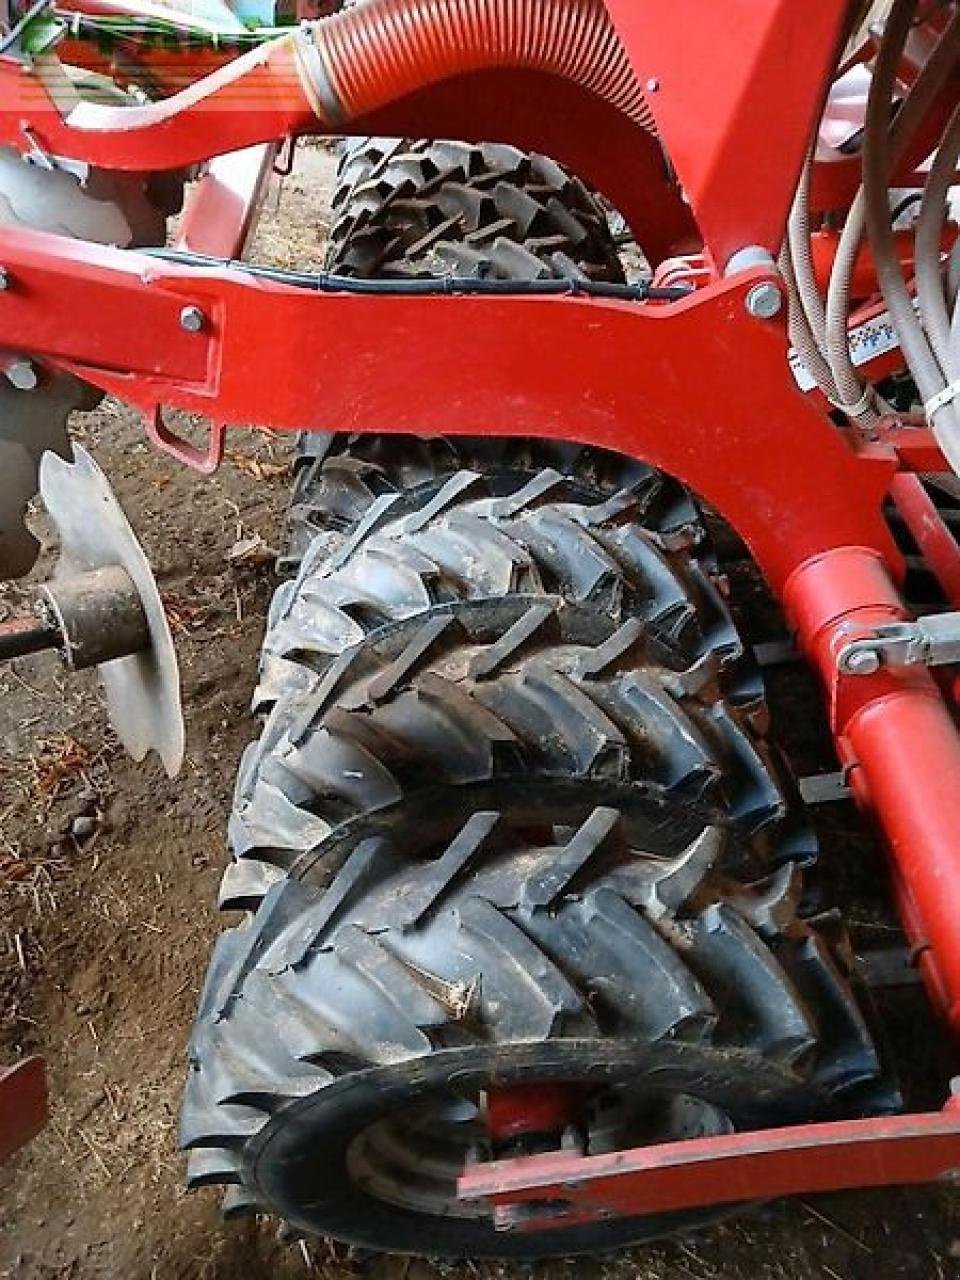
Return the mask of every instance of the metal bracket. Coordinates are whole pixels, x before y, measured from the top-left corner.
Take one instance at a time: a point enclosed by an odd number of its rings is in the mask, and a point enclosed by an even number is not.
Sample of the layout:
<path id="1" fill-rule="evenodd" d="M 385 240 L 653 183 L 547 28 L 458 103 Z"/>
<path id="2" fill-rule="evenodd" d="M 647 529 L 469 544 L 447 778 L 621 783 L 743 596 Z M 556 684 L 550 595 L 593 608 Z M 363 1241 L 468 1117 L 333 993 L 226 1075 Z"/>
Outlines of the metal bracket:
<path id="1" fill-rule="evenodd" d="M 871 636 L 862 637 L 843 646 L 838 655 L 838 666 L 842 674 L 854 676 L 873 675 L 882 668 L 919 666 L 934 667 L 960 662 L 960 612 L 949 612 L 922 617 L 910 622 L 895 623 L 878 627 Z"/>
<path id="2" fill-rule="evenodd" d="M 156 447 L 202 475 L 213 475 L 218 469 L 224 456 L 226 428 L 221 424 L 210 422 L 207 426 L 207 442 L 205 447 L 198 447 L 171 430 L 164 421 L 162 406 L 157 405 L 153 412 L 146 415 L 146 433 L 149 439 Z"/>

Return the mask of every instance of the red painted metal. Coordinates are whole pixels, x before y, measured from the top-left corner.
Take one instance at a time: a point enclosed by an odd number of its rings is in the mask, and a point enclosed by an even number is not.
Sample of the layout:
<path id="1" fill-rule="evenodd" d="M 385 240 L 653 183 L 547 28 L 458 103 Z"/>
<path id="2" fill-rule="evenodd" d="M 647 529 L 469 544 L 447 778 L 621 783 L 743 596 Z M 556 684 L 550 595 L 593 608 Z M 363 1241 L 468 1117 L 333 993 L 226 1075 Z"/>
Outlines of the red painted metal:
<path id="1" fill-rule="evenodd" d="M 487 1094 L 485 1119 L 487 1132 L 496 1147 L 529 1135 L 559 1134 L 576 1121 L 581 1110 L 584 1092 L 581 1086 L 549 1083 L 490 1089 Z"/>
<path id="2" fill-rule="evenodd" d="M 183 43 L 172 38 L 147 40 L 130 37 L 117 43 L 77 38 L 71 33 L 56 49 L 62 63 L 106 75 L 124 87 L 130 83 L 149 88 L 152 96 L 165 96 L 183 89 L 232 60 L 233 54 L 214 45 L 204 48 L 185 44 L 185 38 L 192 30 L 216 27 L 197 18 L 189 3 L 154 3 L 150 0 L 135 0 L 134 4 L 120 0 L 65 0 L 56 7 L 64 13 L 107 19 L 143 18 L 160 20 L 172 33 L 181 32 Z"/>
<path id="3" fill-rule="evenodd" d="M 954 1105 L 939 1113 L 825 1123 L 683 1141 L 591 1157 L 557 1153 L 471 1166 L 460 1179 L 459 1196 L 468 1201 L 485 1200 L 500 1208 L 497 1223 L 514 1230 L 540 1230 L 572 1226 L 593 1220 L 670 1212 L 850 1188 L 923 1183 L 954 1178 L 960 1174 L 960 1115 Z"/>
<path id="4" fill-rule="evenodd" d="M 269 144 L 218 157 L 211 162 L 202 180 L 189 198 L 176 240 L 177 247 L 189 252 L 228 259 L 241 257 L 256 223 L 266 186 L 272 173 L 277 154 L 276 144 Z"/>
<path id="5" fill-rule="evenodd" d="M 930 430 L 916 421 L 905 417 L 901 419 L 889 419 L 881 422 L 871 429 L 870 438 L 882 451 L 893 449 L 903 470 L 911 472 L 950 473 L 942 454 Z M 872 372 L 875 368 L 885 369 L 886 357 L 863 367 Z M 872 451 L 872 443 L 863 443 L 860 448 L 861 456 L 865 456 Z"/>
<path id="6" fill-rule="evenodd" d="M 0 1072 L 0 1164 L 7 1160 L 12 1154 L 32 1140 L 43 1128 L 47 1121 L 47 1086 L 44 1060 L 38 1057 L 30 1057 Z"/>
<path id="7" fill-rule="evenodd" d="M 821 0 L 815 5 L 797 5 L 790 0 L 744 1 L 721 5 L 712 0 L 686 0 L 682 20 L 666 20 L 661 6 L 630 0 L 606 0 L 633 64 L 713 259 L 722 266 L 741 247 L 757 244 L 776 257 L 808 144 L 824 100 L 850 7 L 847 0 Z"/>
<path id="8" fill-rule="evenodd" d="M 1 257 L 13 286 L 0 294 L 0 324 L 18 349 L 50 352 L 94 382 L 152 414 L 161 402 L 232 425 L 252 421 L 279 429 L 332 428 L 424 434 L 514 434 L 522 420 L 524 434 L 575 439 L 627 452 L 677 475 L 724 513 L 749 544 L 772 584 L 779 585 L 801 561 L 837 545 L 866 545 L 884 554 L 897 575 L 901 562 L 879 508 L 898 462 L 890 447 L 857 453 L 823 413 L 796 389 L 786 367 L 787 342 L 782 324 L 755 320 L 746 310 L 746 294 L 767 275 L 754 271 L 710 286 L 678 304 L 656 305 L 584 298 L 363 296 L 318 294 L 231 270 L 199 270 L 25 230 L 6 230 Z M 209 319 L 201 333 L 184 333 L 177 318 L 184 305 L 198 305 Z M 75 315 L 95 300 L 99 325 L 76 327 Z M 152 329 L 127 321 L 151 302 Z M 696 379 L 676 356 L 678 349 L 697 362 Z M 743 368 L 750 369 L 750 395 L 744 396 Z"/>
<path id="9" fill-rule="evenodd" d="M 567 164 L 607 195 L 620 209 L 654 261 L 697 245 L 697 233 L 692 213 L 666 167 L 660 145 L 651 134 L 605 100 L 575 84 L 535 70 L 488 68 L 409 94 L 393 105 L 355 118 L 345 131 L 403 136 L 441 135 L 477 140 L 505 137 L 528 149 L 544 152 Z M 47 85 L 12 59 L 0 57 L 0 143 L 24 149 L 28 144 L 20 122 L 30 120 L 30 138 L 50 153 L 108 167 L 137 171 L 184 167 L 227 152 L 278 141 L 297 134 L 331 132 L 319 120 L 300 82 L 291 37 L 270 51 L 245 56 L 193 91 L 143 108 L 104 108 L 84 112 L 85 128 L 73 127 L 57 107 Z M 532 99 L 542 108 L 535 114 L 528 110 Z"/>
<path id="10" fill-rule="evenodd" d="M 921 554 L 933 572 L 952 607 L 960 610 L 960 547 L 955 536 L 946 525 L 929 493 L 918 475 L 899 474 L 892 480 L 891 495 Z"/>
<path id="11" fill-rule="evenodd" d="M 65 111 L 59 103 L 64 94 L 69 102 L 71 93 L 55 63 L 44 66 L 44 76 L 9 57 L 0 57 L 0 143 L 29 151 L 22 122 L 30 121 L 30 137 L 46 152 L 103 167 L 137 172 L 182 168 L 258 144 L 274 142 L 305 131 L 322 132 L 314 106 L 303 85 L 297 51 L 304 40 L 293 33 L 243 55 L 183 92 L 145 106 L 96 106 L 80 103 Z"/>
<path id="12" fill-rule="evenodd" d="M 839 242 L 839 233 L 834 230 L 819 230 L 811 236 L 814 268 L 818 283 L 825 295 Z M 851 279 L 851 298 L 865 300 L 877 296 L 879 292 L 877 282 L 875 266 L 870 248 L 865 244 L 857 257 Z M 898 231 L 895 236 L 900 261 L 905 277 L 911 279 L 915 270 L 913 257 L 915 238 L 912 231 Z M 943 230 L 942 247 L 944 253 L 948 253 L 957 239 L 957 226 L 950 224 Z"/>
<path id="13" fill-rule="evenodd" d="M 896 872 L 895 885 L 910 896 L 901 913 L 921 954 L 920 965 L 931 993 L 951 1027 L 960 1030 L 960 935 L 955 924 L 960 917 L 960 783 L 960 737 L 939 687 L 928 670 L 917 668 L 884 669 L 871 676 L 840 676 L 837 661 L 840 648 L 851 640 L 870 637 L 876 628 L 909 616 L 880 556 L 864 548 L 845 547 L 814 558 L 799 567 L 783 587 L 783 603 L 797 631 L 797 644 L 819 670 L 828 696 L 831 724 L 850 784 L 862 806 L 874 815 L 884 835 Z"/>

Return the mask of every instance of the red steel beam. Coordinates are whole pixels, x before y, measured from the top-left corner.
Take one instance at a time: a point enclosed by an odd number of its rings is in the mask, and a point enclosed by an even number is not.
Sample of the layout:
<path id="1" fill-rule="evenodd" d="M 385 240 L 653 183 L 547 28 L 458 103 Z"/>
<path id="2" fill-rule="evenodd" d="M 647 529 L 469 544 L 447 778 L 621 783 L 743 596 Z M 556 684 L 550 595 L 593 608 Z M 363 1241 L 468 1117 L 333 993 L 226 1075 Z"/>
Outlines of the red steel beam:
<path id="1" fill-rule="evenodd" d="M 570 1226 L 599 1218 L 628 1217 L 861 1187 L 918 1184 L 953 1178 L 960 1174 L 960 1112 L 951 1100 L 944 1112 L 794 1126 L 771 1130 L 682 1141 L 591 1157 L 558 1153 L 474 1165 L 459 1179 L 458 1194 L 465 1201 L 486 1200 L 499 1207 L 497 1222 L 517 1230 L 539 1230 Z"/>
<path id="2" fill-rule="evenodd" d="M 604 0 L 622 40 L 708 247 L 721 270 L 736 250 L 754 244 L 777 256 L 805 153 L 829 85 L 850 8 L 850 0 L 820 0 L 814 5 L 799 5 L 793 0 L 737 0 L 721 5 L 715 0 L 686 0 L 681 15 L 667 15 L 661 5 L 630 0 Z"/>
<path id="3" fill-rule="evenodd" d="M 573 440 L 626 452 L 678 477 L 720 510 L 742 535 L 775 587 L 804 559 L 838 545 L 874 546 L 896 568 L 901 562 L 879 508 L 897 464 L 891 448 L 858 456 L 823 413 L 797 390 L 788 374 L 783 326 L 751 317 L 745 297 L 766 274 L 754 271 L 706 288 L 680 303 L 660 305 L 580 297 L 453 297 L 319 293 L 225 268 L 202 270 L 32 231 L 5 228 L 0 236 L 0 261 L 11 286 L 0 292 L 0 325 L 9 346 L 58 358 L 101 387 L 152 414 L 163 403 L 228 424 L 256 423 L 283 429 L 338 429 L 419 434 L 532 435 Z M 184 332 L 178 319 L 185 306 L 198 306 L 206 320 L 199 332 Z M 743 369 L 750 370 L 750 395 L 744 395 Z M 78 327 L 77 314 L 95 318 Z"/>

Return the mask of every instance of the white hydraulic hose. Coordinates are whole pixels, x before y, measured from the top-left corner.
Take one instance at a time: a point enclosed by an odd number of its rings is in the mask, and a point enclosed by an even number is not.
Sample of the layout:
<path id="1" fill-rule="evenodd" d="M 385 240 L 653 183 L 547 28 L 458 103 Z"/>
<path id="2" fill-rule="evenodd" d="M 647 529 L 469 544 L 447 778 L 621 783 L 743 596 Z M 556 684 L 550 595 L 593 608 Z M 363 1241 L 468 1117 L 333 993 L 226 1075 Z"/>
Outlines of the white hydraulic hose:
<path id="1" fill-rule="evenodd" d="M 922 321 L 942 371 L 953 377 L 951 352 L 956 353 L 956 340 L 951 338 L 951 309 L 957 315 L 955 307 L 948 307 L 941 261 L 941 237 L 946 218 L 948 193 L 955 180 L 957 162 L 960 155 L 960 106 L 951 119 L 931 169 L 924 194 L 917 228 L 915 257 L 917 290 Z"/>
<path id="2" fill-rule="evenodd" d="M 837 249 L 829 283 L 825 317 L 825 340 L 827 359 L 837 388 L 840 405 L 848 415 L 861 425 L 873 425 L 879 417 L 873 389 L 865 386 L 854 365 L 850 354 L 848 330 L 853 276 L 865 229 L 865 197 L 862 185 L 850 208 Z"/>
<path id="3" fill-rule="evenodd" d="M 829 381 L 816 377 L 822 390 L 851 418 L 864 426 L 872 425 L 889 408 L 861 378 L 850 356 L 848 330 L 853 276 L 864 234 L 866 219 L 865 195 L 861 187 L 850 209 L 838 246 L 829 284 L 825 311 L 810 294 L 809 288 L 803 292 L 805 315 L 829 367 Z M 898 157 L 935 99 L 953 62 L 950 42 L 955 33 L 955 23 L 928 61 L 892 127 L 891 146 L 894 156 Z M 801 255 L 800 236 L 810 223 L 806 207 L 809 182 L 806 173 L 791 216 L 790 243 L 796 258 Z M 823 330 L 817 332 L 823 315 Z M 803 200 L 803 209 L 798 209 L 799 199 Z M 837 394 L 830 395 L 831 383 Z"/>
<path id="4" fill-rule="evenodd" d="M 955 400 L 949 395 L 948 380 L 935 355 L 918 319 L 901 271 L 889 215 L 888 181 L 891 164 L 889 118 L 897 69 L 916 8 L 917 0 L 901 0 L 893 6 L 879 54 L 868 104 L 864 141 L 864 179 L 867 230 L 872 249 L 879 283 L 901 343 L 901 349 L 924 402 L 930 426 L 951 469 L 960 475 L 960 418 Z M 949 68 L 960 53 L 956 40 L 957 23 L 956 18 L 942 38 L 937 54 L 942 52 Z"/>
<path id="5" fill-rule="evenodd" d="M 812 255 L 809 220 L 809 198 L 812 162 L 812 153 L 804 165 L 800 181 L 788 221 L 788 241 L 799 291 L 806 317 L 819 346 L 825 327 L 825 316 L 822 297 L 816 281 Z M 822 355 L 825 349 L 821 346 Z"/>

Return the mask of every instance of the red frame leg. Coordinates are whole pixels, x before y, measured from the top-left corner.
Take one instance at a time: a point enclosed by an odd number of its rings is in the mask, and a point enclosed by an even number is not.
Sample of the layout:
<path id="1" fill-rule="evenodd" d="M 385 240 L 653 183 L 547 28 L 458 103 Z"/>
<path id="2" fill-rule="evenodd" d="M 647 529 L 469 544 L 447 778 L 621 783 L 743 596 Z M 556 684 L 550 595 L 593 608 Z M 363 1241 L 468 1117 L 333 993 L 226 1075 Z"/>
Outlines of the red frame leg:
<path id="1" fill-rule="evenodd" d="M 48 1099 L 45 1064 L 41 1057 L 29 1057 L 0 1073 L 0 1164 L 38 1135 L 48 1121 Z"/>

